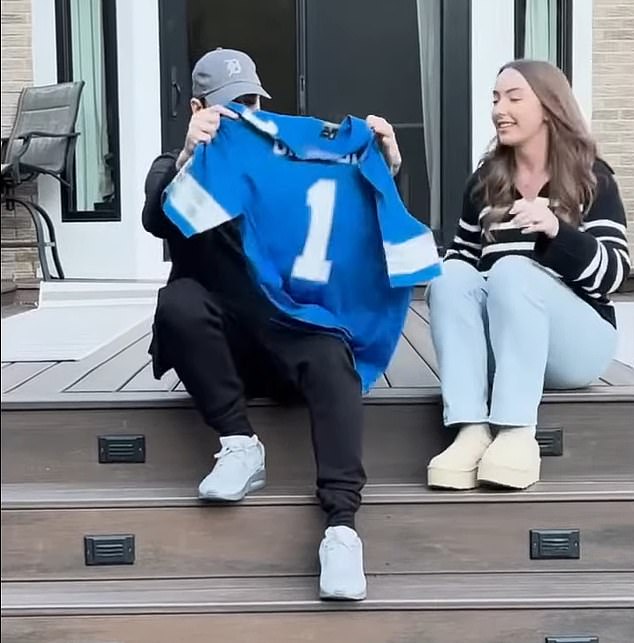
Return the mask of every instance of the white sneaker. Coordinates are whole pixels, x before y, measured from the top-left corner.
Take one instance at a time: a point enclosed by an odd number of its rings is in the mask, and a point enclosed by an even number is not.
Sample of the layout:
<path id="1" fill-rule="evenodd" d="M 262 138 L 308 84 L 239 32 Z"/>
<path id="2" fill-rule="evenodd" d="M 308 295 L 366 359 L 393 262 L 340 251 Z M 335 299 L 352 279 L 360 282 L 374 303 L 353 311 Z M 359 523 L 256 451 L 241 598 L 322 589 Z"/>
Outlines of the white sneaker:
<path id="1" fill-rule="evenodd" d="M 233 436 L 219 437 L 222 448 L 215 456 L 217 462 L 213 469 L 200 483 L 198 491 L 200 499 L 226 501 L 240 501 L 247 493 L 264 487 L 266 481 L 265 468 L 265 450 L 263 445 L 254 434 L 250 437 L 244 436 Z"/>
<path id="2" fill-rule="evenodd" d="M 366 580 L 363 565 L 363 549 L 362 542 L 355 530 L 345 526 L 337 526 L 327 528 L 319 549 L 319 555 L 321 568 L 320 583 L 320 597 L 324 599 L 347 600 L 362 600 L 366 598 Z"/>

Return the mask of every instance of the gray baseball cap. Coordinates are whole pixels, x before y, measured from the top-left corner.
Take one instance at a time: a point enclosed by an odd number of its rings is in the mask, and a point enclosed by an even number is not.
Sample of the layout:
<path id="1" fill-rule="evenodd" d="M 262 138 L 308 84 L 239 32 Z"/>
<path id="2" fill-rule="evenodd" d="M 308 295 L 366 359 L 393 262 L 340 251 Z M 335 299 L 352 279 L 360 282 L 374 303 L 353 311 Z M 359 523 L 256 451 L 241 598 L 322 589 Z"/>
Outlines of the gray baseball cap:
<path id="1" fill-rule="evenodd" d="M 197 98 L 204 97 L 207 105 L 221 105 L 232 101 L 241 96 L 254 94 L 268 98 L 272 98 L 262 86 L 256 71 L 255 63 L 246 53 L 236 50 L 219 48 L 207 53 L 198 60 L 194 67 L 192 74 L 192 95 Z"/>

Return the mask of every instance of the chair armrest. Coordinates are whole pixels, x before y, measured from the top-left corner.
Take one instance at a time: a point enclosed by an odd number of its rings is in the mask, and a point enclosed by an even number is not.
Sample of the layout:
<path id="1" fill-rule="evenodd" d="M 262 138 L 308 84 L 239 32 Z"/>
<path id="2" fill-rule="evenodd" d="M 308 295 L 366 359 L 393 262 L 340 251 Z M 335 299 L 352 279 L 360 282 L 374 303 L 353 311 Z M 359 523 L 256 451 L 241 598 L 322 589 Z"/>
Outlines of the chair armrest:
<path id="1" fill-rule="evenodd" d="M 78 132 L 63 134 L 65 133 L 56 133 L 40 131 L 32 131 L 15 138 L 24 141 L 24 143 L 12 161 L 12 165 L 19 161 L 24 154 L 26 153 L 33 138 L 56 138 L 73 140 L 79 136 Z"/>
<path id="2" fill-rule="evenodd" d="M 79 132 L 67 133 L 57 133 L 41 131 L 32 131 L 25 134 L 16 138 L 25 140 L 30 139 L 35 137 L 56 138 L 73 138 L 79 136 Z"/>
<path id="3" fill-rule="evenodd" d="M 6 147 L 10 137 L 6 136 L 7 137 L 2 136 L 4 137 L 1 137 L 1 149 L 0 154 L 2 162 L 3 164 L 4 162 L 5 155 L 6 149 Z"/>

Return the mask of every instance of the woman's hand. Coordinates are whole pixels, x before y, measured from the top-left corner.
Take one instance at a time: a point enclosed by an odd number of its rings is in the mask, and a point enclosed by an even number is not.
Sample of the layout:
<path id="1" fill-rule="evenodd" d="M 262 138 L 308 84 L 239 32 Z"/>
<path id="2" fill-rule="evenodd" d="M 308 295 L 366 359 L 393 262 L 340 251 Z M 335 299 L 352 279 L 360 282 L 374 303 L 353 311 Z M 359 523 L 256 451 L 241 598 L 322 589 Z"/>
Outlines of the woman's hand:
<path id="1" fill-rule="evenodd" d="M 559 231 L 559 219 L 550 209 L 547 204 L 547 199 L 541 198 L 533 200 L 522 199 L 516 200 L 510 212 L 511 215 L 515 215 L 511 222 L 515 227 L 520 228 L 523 235 L 538 232 L 544 233 L 548 237 L 552 239 L 556 237 Z"/>
<path id="2" fill-rule="evenodd" d="M 369 115 L 366 119 L 368 126 L 374 131 L 378 138 L 382 149 L 382 152 L 393 176 L 398 172 L 402 164 L 402 160 L 395 133 L 393 128 L 388 121 L 381 117 L 373 115 Z"/>
<path id="3" fill-rule="evenodd" d="M 223 106 L 219 105 L 197 110 L 199 111 L 194 112 L 190 120 L 184 146 L 178 157 L 176 165 L 179 170 L 191 156 L 196 146 L 200 143 L 208 143 L 216 136 L 220 123 L 221 116 L 225 116 L 233 119 L 237 119 L 238 115 Z"/>

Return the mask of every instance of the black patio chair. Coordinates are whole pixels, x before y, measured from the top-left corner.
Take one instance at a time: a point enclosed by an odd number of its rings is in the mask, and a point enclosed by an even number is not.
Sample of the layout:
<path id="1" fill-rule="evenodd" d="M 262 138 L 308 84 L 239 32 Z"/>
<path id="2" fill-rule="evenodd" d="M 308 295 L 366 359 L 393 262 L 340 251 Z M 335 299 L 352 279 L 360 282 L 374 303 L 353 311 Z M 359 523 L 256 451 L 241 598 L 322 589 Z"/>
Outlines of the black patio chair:
<path id="1" fill-rule="evenodd" d="M 37 247 L 43 278 L 50 281 L 52 277 L 48 264 L 46 249 L 50 247 L 58 278 L 63 279 L 64 275 L 59 256 L 54 227 L 49 215 L 35 199 L 16 193 L 17 188 L 36 181 L 39 176 L 48 175 L 57 180 L 63 189 L 71 190 L 73 177 L 73 165 L 75 145 L 78 134 L 75 129 L 81 95 L 84 85 L 84 80 L 53 85 L 24 88 L 20 94 L 14 124 L 10 136 L 2 140 L 2 158 L 1 173 L 2 183 L 1 200 L 8 210 L 13 210 L 17 204 L 23 206 L 29 214 L 35 227 L 36 241 L 20 240 L 2 241 L 2 247 L 22 248 Z M 48 241 L 45 235 L 44 225 L 48 233 Z"/>

